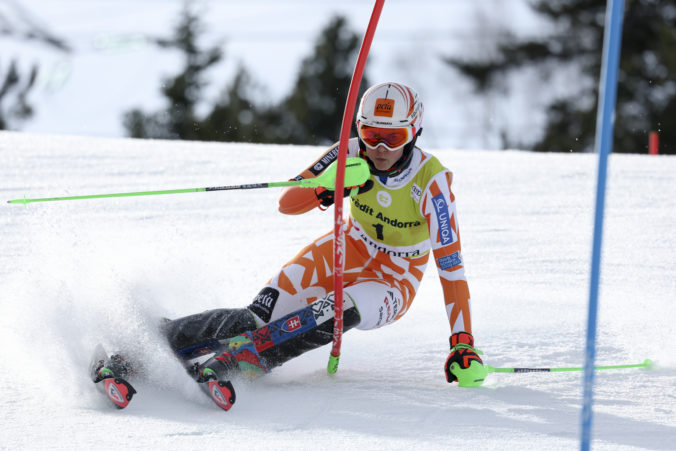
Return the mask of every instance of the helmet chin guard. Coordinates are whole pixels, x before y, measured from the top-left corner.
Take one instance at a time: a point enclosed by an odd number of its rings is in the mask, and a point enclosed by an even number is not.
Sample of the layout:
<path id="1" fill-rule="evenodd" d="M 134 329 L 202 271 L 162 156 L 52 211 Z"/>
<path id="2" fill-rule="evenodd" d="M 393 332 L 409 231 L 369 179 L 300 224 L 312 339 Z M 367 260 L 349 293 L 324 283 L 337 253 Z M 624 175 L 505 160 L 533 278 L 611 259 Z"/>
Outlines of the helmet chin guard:
<path id="1" fill-rule="evenodd" d="M 386 170 L 377 170 L 366 154 L 366 145 L 362 138 L 358 138 L 360 149 L 360 156 L 368 161 L 372 175 L 393 177 L 398 175 L 410 165 L 416 140 L 422 131 L 423 106 L 416 91 L 409 87 L 398 83 L 387 82 L 375 85 L 368 89 L 362 97 L 357 114 L 356 124 L 358 132 L 361 125 L 385 128 L 409 128 L 413 139 L 403 146 L 404 150 L 401 158 L 390 168 Z"/>

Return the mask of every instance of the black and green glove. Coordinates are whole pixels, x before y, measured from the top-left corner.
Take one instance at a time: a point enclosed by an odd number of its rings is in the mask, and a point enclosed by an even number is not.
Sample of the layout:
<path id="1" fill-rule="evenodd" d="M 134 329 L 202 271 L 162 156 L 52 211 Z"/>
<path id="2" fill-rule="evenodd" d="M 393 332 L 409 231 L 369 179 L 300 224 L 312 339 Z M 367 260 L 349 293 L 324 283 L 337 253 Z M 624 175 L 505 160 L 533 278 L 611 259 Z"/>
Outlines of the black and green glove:
<path id="1" fill-rule="evenodd" d="M 483 353 L 474 347 L 474 340 L 472 334 L 465 332 L 459 332 L 451 335 L 450 340 L 451 351 L 445 363 L 444 368 L 447 382 L 451 383 L 457 381 L 460 387 L 476 387 L 482 385 L 487 373 L 479 354 Z"/>
<path id="2" fill-rule="evenodd" d="M 335 192 L 322 187 L 317 187 L 319 188 L 315 188 L 315 194 L 320 202 L 320 205 L 325 208 L 327 208 L 335 203 Z M 373 186 L 373 180 L 368 179 L 364 184 L 359 186 L 349 187 L 344 187 L 344 193 L 343 197 L 354 196 L 369 191 Z"/>

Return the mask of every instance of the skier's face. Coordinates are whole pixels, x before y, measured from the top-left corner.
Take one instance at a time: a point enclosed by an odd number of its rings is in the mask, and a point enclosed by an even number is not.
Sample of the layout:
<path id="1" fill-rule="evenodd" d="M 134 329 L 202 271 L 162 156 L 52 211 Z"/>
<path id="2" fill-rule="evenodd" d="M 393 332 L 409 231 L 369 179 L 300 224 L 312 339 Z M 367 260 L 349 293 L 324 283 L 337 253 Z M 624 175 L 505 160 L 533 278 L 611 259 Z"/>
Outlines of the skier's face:
<path id="1" fill-rule="evenodd" d="M 374 148 L 366 145 L 366 154 L 377 170 L 387 170 L 393 166 L 402 156 L 404 148 L 403 146 L 393 151 L 387 149 L 384 145 L 381 144 Z"/>

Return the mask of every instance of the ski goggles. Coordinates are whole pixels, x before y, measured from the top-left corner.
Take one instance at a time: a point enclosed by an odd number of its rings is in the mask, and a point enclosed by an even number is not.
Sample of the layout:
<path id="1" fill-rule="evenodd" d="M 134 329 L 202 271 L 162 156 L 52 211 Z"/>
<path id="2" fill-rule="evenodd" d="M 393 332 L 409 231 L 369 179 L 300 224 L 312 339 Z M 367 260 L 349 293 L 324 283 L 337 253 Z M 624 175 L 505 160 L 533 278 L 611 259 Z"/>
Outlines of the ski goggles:
<path id="1" fill-rule="evenodd" d="M 361 125 L 359 129 L 359 135 L 363 142 L 368 146 L 374 148 L 381 144 L 391 151 L 397 150 L 406 144 L 412 141 L 413 137 L 413 133 L 411 127 L 392 128 L 376 127 L 365 125 Z"/>

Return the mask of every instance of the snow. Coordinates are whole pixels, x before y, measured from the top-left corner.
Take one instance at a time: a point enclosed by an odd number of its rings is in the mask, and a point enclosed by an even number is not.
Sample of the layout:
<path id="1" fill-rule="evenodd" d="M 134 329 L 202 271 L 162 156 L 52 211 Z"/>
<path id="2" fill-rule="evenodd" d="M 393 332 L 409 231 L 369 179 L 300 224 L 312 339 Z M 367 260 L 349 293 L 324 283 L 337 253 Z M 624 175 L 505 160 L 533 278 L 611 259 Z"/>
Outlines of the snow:
<path id="1" fill-rule="evenodd" d="M 232 410 L 224 413 L 205 398 L 164 345 L 154 326 L 160 316 L 176 317 L 212 308 L 246 306 L 261 286 L 305 243 L 331 229 L 332 214 L 319 212 L 287 217 L 276 212 L 277 189 L 268 189 L 16 205 L 0 203 L 0 353 L 1 419 L 0 449 L 196 449 L 252 448 L 485 449 L 571 449 L 578 448 L 582 391 L 582 373 L 491 374 L 482 388 L 465 389 L 445 383 L 442 368 L 447 352 L 448 327 L 434 266 L 430 266 L 411 310 L 399 323 L 374 331 L 351 331 L 345 335 L 340 368 L 335 376 L 326 375 L 329 347 L 311 351 L 254 383 L 238 385 L 238 401 Z M 487 363 L 496 366 L 583 366 L 597 158 L 593 155 L 432 150 L 452 170 L 473 307 L 475 337 Z M 658 361 L 657 370 L 604 370 L 596 373 L 593 440 L 594 449 L 673 449 L 676 427 L 674 230 L 676 226 L 676 158 L 664 156 L 611 155 L 600 298 L 597 365 Z M 150 141 L 1 132 L 0 137 L 0 199 L 39 197 L 212 186 L 285 180 L 300 172 L 321 150 L 313 147 Z M 97 341 L 111 350 L 126 349 L 144 361 L 145 371 L 156 382 L 138 381 L 139 393 L 123 412 L 110 407 L 86 376 L 88 360 Z"/>

